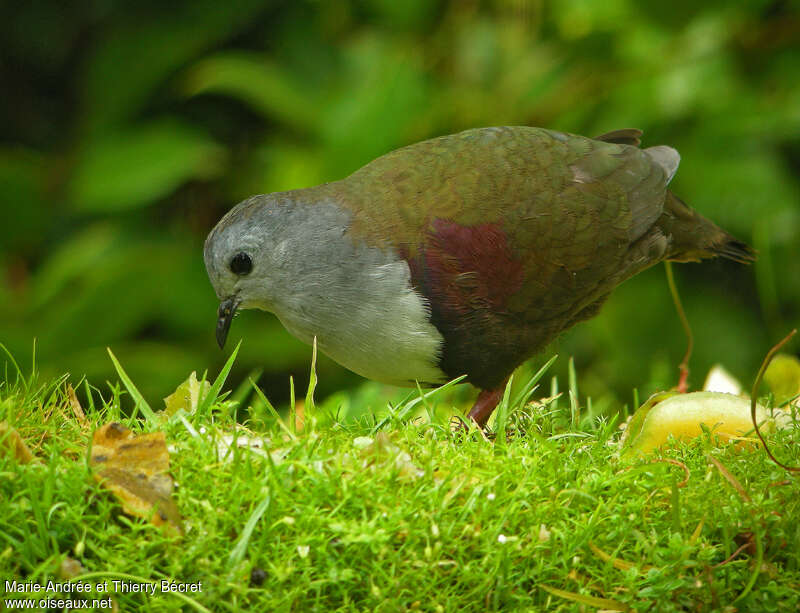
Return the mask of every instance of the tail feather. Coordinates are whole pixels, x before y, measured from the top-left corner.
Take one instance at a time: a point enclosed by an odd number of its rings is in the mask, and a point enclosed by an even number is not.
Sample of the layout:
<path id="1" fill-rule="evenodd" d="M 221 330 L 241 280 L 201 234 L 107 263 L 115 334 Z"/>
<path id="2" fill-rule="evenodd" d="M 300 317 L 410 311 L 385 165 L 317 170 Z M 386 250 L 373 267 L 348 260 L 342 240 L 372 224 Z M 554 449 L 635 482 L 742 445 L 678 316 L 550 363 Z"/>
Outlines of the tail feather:
<path id="1" fill-rule="evenodd" d="M 744 264 L 749 264 L 755 261 L 757 257 L 757 252 L 747 244 L 725 233 L 727 238 L 724 242 L 712 246 L 711 251 L 715 254 L 728 259 Z"/>
<path id="2" fill-rule="evenodd" d="M 713 257 L 721 257 L 745 264 L 752 263 L 757 258 L 757 252 L 747 244 L 737 239 L 692 209 L 668 190 L 663 213 L 657 224 L 670 240 L 670 248 L 666 259 L 681 262 L 693 261 Z"/>

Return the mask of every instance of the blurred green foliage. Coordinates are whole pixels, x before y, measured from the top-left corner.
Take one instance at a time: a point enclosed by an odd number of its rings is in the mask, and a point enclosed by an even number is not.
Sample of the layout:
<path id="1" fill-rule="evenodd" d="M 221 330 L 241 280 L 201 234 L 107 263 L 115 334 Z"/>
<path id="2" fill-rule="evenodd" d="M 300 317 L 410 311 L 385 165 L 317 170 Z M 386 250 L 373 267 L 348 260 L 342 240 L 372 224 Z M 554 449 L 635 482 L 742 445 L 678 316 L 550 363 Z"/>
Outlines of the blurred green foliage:
<path id="1" fill-rule="evenodd" d="M 682 165 L 672 186 L 682 198 L 761 252 L 757 265 L 748 268 L 721 261 L 677 267 L 678 281 L 697 338 L 692 377 L 698 386 L 708 366 L 717 361 L 748 382 L 767 348 L 800 320 L 800 5 L 790 1 L 644 3 L 631 0 L 359 1 L 237 1 L 181 0 L 169 3 L 108 1 L 80 3 L 4 3 L 0 17 L 3 127 L 0 148 L 0 339 L 21 363 L 29 361 L 37 338 L 36 362 L 47 377 L 67 371 L 97 383 L 115 376 L 104 347 L 110 345 L 148 398 L 164 397 L 192 370 L 217 372 L 224 359 L 213 341 L 216 301 L 205 275 L 201 248 L 206 233 L 228 208 L 251 194 L 302 187 L 342 177 L 380 154 L 420 139 L 478 126 L 526 123 L 590 135 L 628 126 L 645 130 L 645 144 L 672 144 L 682 153 Z M 685 343 L 659 266 L 624 284 L 596 319 L 563 336 L 554 350 L 575 355 L 584 393 L 609 397 L 636 386 L 645 392 L 674 384 Z M 233 323 L 230 346 L 245 338 L 232 382 L 254 368 L 264 368 L 262 382 L 272 397 L 286 396 L 286 372 L 305 378 L 311 349 L 292 339 L 272 316 L 248 311 Z M 318 366 L 322 394 L 360 380 L 323 359 Z"/>

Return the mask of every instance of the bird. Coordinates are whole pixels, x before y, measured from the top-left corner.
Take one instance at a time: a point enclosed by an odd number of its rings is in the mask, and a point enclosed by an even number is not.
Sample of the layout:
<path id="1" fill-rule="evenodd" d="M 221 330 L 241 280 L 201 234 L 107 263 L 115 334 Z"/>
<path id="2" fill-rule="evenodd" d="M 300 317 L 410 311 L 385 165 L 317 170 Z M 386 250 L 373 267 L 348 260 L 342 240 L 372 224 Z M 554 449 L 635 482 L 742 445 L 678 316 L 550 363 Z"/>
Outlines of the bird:
<path id="1" fill-rule="evenodd" d="M 641 148 L 641 130 L 619 129 L 594 138 L 524 125 L 472 129 L 415 143 L 378 157 L 344 179 L 306 188 L 251 196 L 227 212 L 208 235 L 203 249 L 207 273 L 220 303 L 215 338 L 223 348 L 235 313 L 252 307 L 274 313 L 287 330 L 302 341 L 311 344 L 348 369 L 368 379 L 399 386 L 435 386 L 462 376 L 480 391 L 467 417 L 483 428 L 493 412 L 514 369 L 570 327 L 597 314 L 615 286 L 661 261 L 689 262 L 719 256 L 742 263 L 754 261 L 755 251 L 689 207 L 668 188 L 681 160 L 677 150 L 664 145 Z"/>

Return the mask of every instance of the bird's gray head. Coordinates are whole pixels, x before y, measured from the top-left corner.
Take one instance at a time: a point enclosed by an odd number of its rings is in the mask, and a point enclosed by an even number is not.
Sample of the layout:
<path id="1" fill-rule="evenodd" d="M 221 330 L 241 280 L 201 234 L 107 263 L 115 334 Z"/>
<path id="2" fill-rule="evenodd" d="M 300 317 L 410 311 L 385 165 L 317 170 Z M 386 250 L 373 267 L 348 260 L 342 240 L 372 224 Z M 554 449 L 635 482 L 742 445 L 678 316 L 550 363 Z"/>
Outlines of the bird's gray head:
<path id="1" fill-rule="evenodd" d="M 281 237 L 286 226 L 287 208 L 293 208 L 293 204 L 279 194 L 255 196 L 243 201 L 227 213 L 210 232 L 205 242 L 204 257 L 207 273 L 220 303 L 217 324 L 216 335 L 220 348 L 224 345 L 232 319 L 238 309 L 256 307 L 270 310 L 270 297 L 275 294 L 271 285 L 277 252 L 281 250 Z"/>
<path id="2" fill-rule="evenodd" d="M 233 316 L 240 308 L 257 308 L 274 312 L 280 316 L 282 311 L 293 310 L 303 295 L 304 285 L 317 284 L 320 277 L 329 276 L 328 269 L 335 265 L 330 257 L 331 233 L 341 238 L 349 217 L 333 205 L 318 201 L 311 207 L 314 196 L 310 190 L 297 190 L 250 197 L 229 211 L 210 232 L 204 245 L 204 257 L 208 276 L 220 301 L 216 333 L 218 344 L 224 345 Z"/>

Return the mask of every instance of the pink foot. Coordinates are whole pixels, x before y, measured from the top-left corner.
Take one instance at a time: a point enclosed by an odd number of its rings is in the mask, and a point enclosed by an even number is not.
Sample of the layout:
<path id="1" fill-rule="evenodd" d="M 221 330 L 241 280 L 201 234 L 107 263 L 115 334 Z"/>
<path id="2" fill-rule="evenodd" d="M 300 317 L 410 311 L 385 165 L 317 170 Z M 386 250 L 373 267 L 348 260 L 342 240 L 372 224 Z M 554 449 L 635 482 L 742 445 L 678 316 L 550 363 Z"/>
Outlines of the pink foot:
<path id="1" fill-rule="evenodd" d="M 688 385 L 688 381 L 689 369 L 684 365 L 680 365 L 680 375 L 678 383 L 675 389 L 680 393 L 687 393 L 689 389 Z"/>
<path id="2" fill-rule="evenodd" d="M 481 428 L 485 425 L 492 413 L 502 398 L 505 387 L 505 381 L 500 387 L 494 390 L 481 390 L 477 399 L 469 413 L 468 418 L 475 422 Z"/>

